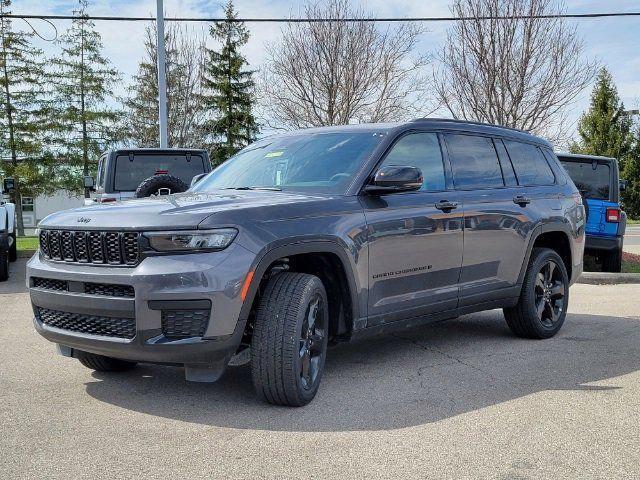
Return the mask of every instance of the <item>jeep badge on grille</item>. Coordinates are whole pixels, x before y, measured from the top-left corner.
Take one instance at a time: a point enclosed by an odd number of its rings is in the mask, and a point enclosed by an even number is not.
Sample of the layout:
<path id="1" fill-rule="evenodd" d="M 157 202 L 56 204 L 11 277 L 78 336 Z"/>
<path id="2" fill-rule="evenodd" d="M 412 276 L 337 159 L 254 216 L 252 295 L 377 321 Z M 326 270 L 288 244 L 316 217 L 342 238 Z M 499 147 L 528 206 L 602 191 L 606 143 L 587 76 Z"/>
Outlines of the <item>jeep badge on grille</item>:
<path id="1" fill-rule="evenodd" d="M 82 217 L 78 217 L 77 220 L 78 223 L 85 223 L 85 224 L 90 222 L 91 220 L 90 218 Z"/>

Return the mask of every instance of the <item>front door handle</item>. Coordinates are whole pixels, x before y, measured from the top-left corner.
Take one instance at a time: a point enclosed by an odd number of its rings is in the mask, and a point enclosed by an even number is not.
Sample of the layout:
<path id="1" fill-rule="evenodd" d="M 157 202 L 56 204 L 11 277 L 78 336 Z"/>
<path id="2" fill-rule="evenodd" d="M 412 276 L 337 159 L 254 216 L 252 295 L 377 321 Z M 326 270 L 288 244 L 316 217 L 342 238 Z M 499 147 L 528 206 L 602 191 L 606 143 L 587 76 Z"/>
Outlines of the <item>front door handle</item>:
<path id="1" fill-rule="evenodd" d="M 452 202 L 444 200 L 440 201 L 435 204 L 435 208 L 436 208 L 445 212 L 448 212 L 458 207 L 458 203 L 456 202 Z"/>
<path id="2" fill-rule="evenodd" d="M 513 198 L 513 202 L 523 207 L 531 203 L 531 199 L 523 195 L 518 195 Z"/>

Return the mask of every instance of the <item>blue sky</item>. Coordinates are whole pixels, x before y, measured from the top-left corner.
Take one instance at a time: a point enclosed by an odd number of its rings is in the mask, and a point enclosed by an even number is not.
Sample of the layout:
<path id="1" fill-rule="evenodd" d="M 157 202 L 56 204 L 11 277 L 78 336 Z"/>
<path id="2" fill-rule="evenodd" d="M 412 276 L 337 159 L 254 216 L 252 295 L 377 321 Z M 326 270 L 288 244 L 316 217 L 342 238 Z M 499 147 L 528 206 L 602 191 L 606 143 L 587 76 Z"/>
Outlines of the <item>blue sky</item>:
<path id="1" fill-rule="evenodd" d="M 595 58 L 611 72 L 627 108 L 640 108 L 640 17 L 576 20 L 578 32 L 585 41 L 585 55 Z M 133 23 L 97 22 L 96 26 L 102 35 L 105 46 L 105 54 L 122 73 L 125 79 L 133 74 L 143 53 L 142 41 L 145 23 Z M 363 0 L 359 4 L 373 14 L 379 16 L 449 16 L 449 0 L 393 0 Z M 303 2 L 287 0 L 262 1 L 254 0 L 236 0 L 235 5 L 241 16 L 262 17 L 285 16 L 297 16 Z M 118 15 L 151 16 L 155 13 L 155 0 L 90 0 L 90 13 L 98 15 Z M 252 37 L 244 52 L 254 68 L 260 68 L 264 60 L 264 43 L 277 41 L 280 34 L 280 26 L 276 24 L 248 24 Z M 165 0 L 166 16 L 221 16 L 223 1 L 197 0 Z M 636 0 L 614 0 L 606 2 L 591 0 L 566 0 L 566 11 L 572 13 L 580 13 L 610 11 L 619 12 L 640 10 L 640 3 Z M 70 14 L 78 2 L 67 0 L 13 0 L 13 13 L 37 13 Z M 424 35 L 419 47 L 425 52 L 437 51 L 441 46 L 448 26 L 445 22 L 428 24 L 429 32 Z M 586 90 L 571 109 L 570 119 L 575 122 L 588 103 L 590 90 Z M 51 28 L 42 22 L 33 23 L 44 36 L 52 36 Z M 44 42 L 39 42 L 48 54 L 53 52 L 56 47 Z M 207 27 L 203 24 L 193 24 L 194 34 L 204 31 Z M 68 22 L 60 21 L 55 23 L 61 31 L 68 26 Z"/>

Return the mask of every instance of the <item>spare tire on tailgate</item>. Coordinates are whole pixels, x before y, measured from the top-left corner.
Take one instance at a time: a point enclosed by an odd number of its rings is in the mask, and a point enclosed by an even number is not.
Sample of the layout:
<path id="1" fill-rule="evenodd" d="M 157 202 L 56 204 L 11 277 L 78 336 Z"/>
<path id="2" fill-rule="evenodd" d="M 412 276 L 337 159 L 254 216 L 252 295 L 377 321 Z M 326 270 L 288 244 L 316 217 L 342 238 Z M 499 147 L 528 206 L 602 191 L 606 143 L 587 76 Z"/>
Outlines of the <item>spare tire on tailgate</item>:
<path id="1" fill-rule="evenodd" d="M 141 183 L 136 190 L 135 194 L 135 198 L 142 198 L 160 195 L 166 195 L 184 192 L 190 187 L 179 178 L 168 174 L 159 174 L 148 178 Z"/>

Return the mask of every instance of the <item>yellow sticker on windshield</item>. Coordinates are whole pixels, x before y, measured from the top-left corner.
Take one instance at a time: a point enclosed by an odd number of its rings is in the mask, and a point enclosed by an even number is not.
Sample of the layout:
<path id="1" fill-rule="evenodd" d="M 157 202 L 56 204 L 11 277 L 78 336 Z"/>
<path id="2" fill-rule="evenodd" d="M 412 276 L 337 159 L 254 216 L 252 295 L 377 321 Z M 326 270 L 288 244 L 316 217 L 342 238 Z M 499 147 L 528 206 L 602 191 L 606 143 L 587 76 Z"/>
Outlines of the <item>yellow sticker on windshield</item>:
<path id="1" fill-rule="evenodd" d="M 276 151 L 268 153 L 265 156 L 265 158 L 269 158 L 278 157 L 283 155 L 284 151 Z"/>

